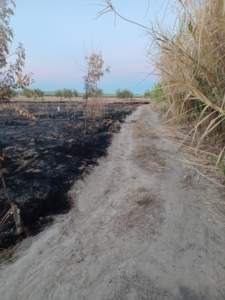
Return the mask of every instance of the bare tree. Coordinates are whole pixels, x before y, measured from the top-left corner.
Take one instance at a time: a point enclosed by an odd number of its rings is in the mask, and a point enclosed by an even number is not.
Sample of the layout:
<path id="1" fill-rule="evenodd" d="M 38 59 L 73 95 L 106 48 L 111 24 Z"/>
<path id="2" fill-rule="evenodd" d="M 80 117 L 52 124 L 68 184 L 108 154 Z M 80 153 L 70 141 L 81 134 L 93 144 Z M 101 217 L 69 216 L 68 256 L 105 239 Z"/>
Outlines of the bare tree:
<path id="1" fill-rule="evenodd" d="M 10 89 L 20 88 L 28 86 L 30 83 L 31 78 L 30 75 L 23 75 L 23 69 L 25 62 L 25 51 L 21 43 L 14 52 L 10 52 L 11 45 L 14 37 L 12 28 L 10 26 L 10 22 L 11 18 L 14 14 L 15 2 L 11 0 L 0 0 L 0 98 L 3 98 L 9 93 Z"/>
<path id="2" fill-rule="evenodd" d="M 98 90 L 98 86 L 97 85 L 98 83 L 105 74 L 110 72 L 110 68 L 109 66 L 105 68 L 104 67 L 104 62 L 105 64 L 103 57 L 101 53 L 92 53 L 90 56 L 86 56 L 85 58 L 87 65 L 87 72 L 85 76 L 84 77 L 85 95 L 85 99 L 88 100 L 88 97 L 93 94 Z"/>
<path id="3" fill-rule="evenodd" d="M 86 115 L 85 120 L 85 130 L 86 132 L 87 124 L 87 120 L 88 100 L 89 96 L 90 96 L 97 93 L 98 88 L 98 84 L 101 79 L 105 74 L 110 72 L 110 68 L 109 66 L 105 68 L 104 65 L 105 63 L 102 54 L 93 52 L 88 56 L 85 57 L 85 58 L 87 65 L 87 72 L 85 76 L 84 77 L 84 83 L 85 93 L 84 98 L 86 99 L 85 110 Z"/>

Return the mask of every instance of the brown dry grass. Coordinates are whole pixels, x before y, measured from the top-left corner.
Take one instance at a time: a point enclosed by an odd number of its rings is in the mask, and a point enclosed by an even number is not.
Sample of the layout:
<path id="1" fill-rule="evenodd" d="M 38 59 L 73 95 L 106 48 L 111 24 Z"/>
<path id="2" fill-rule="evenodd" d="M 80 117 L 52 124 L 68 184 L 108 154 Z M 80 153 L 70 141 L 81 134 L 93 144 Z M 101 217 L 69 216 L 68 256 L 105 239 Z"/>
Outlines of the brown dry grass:
<path id="1" fill-rule="evenodd" d="M 106 112 L 106 106 L 104 101 L 100 99 L 96 99 L 96 101 L 89 102 L 89 101 L 87 102 L 86 113 L 87 117 L 93 119 L 100 117 L 104 117 Z"/>
<path id="2" fill-rule="evenodd" d="M 225 166 L 225 58 L 225 0 L 192 0 L 188 1 L 180 1 L 181 7 L 175 33 L 166 33 L 161 30 L 154 30 L 153 35 L 160 51 L 159 58 L 155 65 L 161 78 L 161 87 L 166 100 L 169 105 L 167 115 L 171 120 L 181 122 L 181 120 L 189 124 L 190 130 L 185 140 L 193 147 L 197 150 L 204 148 L 208 145 L 214 146 L 212 152 L 216 153 L 217 157 L 215 164 Z"/>
<path id="3" fill-rule="evenodd" d="M 7 104 L 2 103 L 2 105 L 0 102 L 0 111 L 3 111 L 8 109 L 16 112 L 17 114 L 26 119 L 31 119 L 29 120 L 35 121 L 36 119 L 35 115 L 24 108 L 20 105 L 18 105 L 14 103 L 5 103 Z"/>

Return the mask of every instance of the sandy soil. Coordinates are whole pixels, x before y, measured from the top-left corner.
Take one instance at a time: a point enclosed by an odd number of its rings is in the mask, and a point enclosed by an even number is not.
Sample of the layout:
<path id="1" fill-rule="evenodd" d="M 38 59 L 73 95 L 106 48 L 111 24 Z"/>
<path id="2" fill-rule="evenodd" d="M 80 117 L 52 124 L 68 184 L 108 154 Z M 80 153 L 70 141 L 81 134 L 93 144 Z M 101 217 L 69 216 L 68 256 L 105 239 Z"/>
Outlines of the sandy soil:
<path id="1" fill-rule="evenodd" d="M 0 280 L 0 291 L 1 299 L 8 300 L 104 300 L 142 300 L 161 299 L 220 300 L 225 299 L 225 231 L 222 219 L 213 219 L 209 203 L 224 201 L 224 190 L 217 187 L 197 175 L 194 171 L 189 169 L 179 160 L 184 155 L 177 152 L 177 146 L 167 135 L 156 114 L 149 108 L 141 107 L 130 116 L 119 134 L 115 135 L 107 157 L 100 160 L 99 165 L 82 181 L 77 182 L 70 193 L 74 200 L 74 209 L 66 216 L 59 217 L 54 225 L 33 239 L 25 241 L 18 250 L 16 261 L 1 265 Z"/>

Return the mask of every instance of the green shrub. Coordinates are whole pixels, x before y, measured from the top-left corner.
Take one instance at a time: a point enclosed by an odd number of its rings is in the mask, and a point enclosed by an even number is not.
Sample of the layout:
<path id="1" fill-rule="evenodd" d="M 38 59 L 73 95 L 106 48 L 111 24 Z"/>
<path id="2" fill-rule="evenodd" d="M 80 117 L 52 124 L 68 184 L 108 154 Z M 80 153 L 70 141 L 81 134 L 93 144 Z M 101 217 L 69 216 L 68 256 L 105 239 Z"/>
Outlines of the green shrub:
<path id="1" fill-rule="evenodd" d="M 145 92 L 144 97 L 147 98 L 151 98 L 151 100 L 153 100 L 157 102 L 163 101 L 164 98 L 163 91 L 160 84 L 155 85 L 152 90 L 149 90 Z"/>
<path id="2" fill-rule="evenodd" d="M 103 91 L 100 89 L 96 89 L 98 90 L 94 90 L 90 95 L 90 97 L 102 97 L 103 95 Z"/>
<path id="3" fill-rule="evenodd" d="M 16 90 L 15 89 L 7 88 L 3 88 L 1 89 L 0 90 L 0 99 L 7 100 L 11 99 L 12 98 L 17 96 L 18 94 Z"/>
<path id="4" fill-rule="evenodd" d="M 79 94 L 77 90 L 74 90 L 73 93 L 74 98 L 75 97 L 79 97 Z"/>
<path id="5" fill-rule="evenodd" d="M 43 98 L 44 96 L 44 92 L 42 90 L 38 89 L 34 89 L 34 90 L 26 88 L 24 90 L 23 88 L 22 94 L 24 97 L 29 98 Z"/>
<path id="6" fill-rule="evenodd" d="M 73 91 L 72 91 L 69 89 L 64 89 L 62 93 L 64 98 L 69 99 L 71 99 L 73 96 Z"/>
<path id="7" fill-rule="evenodd" d="M 92 97 L 102 97 L 103 95 L 103 91 L 100 89 L 96 89 L 98 90 L 92 89 L 94 90 L 89 91 L 88 95 L 84 94 L 83 97 L 83 99 L 87 99 L 85 98 L 89 97 L 87 98 Z"/>
<path id="8" fill-rule="evenodd" d="M 35 95 L 34 94 L 33 90 L 26 88 L 24 90 L 23 88 L 22 95 L 27 98 L 31 98 Z"/>
<path id="9" fill-rule="evenodd" d="M 151 94 L 151 92 L 152 91 L 149 90 L 145 91 L 144 96 L 146 98 L 150 98 Z"/>
<path id="10" fill-rule="evenodd" d="M 55 92 L 55 96 L 61 98 L 63 97 L 63 92 L 60 90 L 59 90 Z"/>
<path id="11" fill-rule="evenodd" d="M 42 90 L 38 89 L 34 89 L 33 92 L 34 99 L 35 98 L 43 98 L 44 96 L 44 92 Z"/>
<path id="12" fill-rule="evenodd" d="M 133 98 L 134 96 L 132 92 L 126 89 L 122 90 L 117 90 L 116 95 L 117 98 L 123 98 L 121 99 L 129 98 Z"/>
<path id="13" fill-rule="evenodd" d="M 55 92 L 55 96 L 61 98 L 72 99 L 72 97 L 78 97 L 79 95 L 77 91 L 75 90 L 73 91 L 69 89 L 62 89 L 64 90 L 59 90 Z"/>

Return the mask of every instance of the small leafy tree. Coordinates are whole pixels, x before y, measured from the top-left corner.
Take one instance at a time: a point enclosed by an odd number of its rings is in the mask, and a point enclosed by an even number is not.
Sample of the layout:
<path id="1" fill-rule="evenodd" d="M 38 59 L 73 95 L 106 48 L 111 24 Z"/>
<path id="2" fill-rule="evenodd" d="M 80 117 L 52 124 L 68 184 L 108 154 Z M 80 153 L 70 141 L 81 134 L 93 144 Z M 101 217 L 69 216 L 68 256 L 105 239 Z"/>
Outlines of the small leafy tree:
<path id="1" fill-rule="evenodd" d="M 13 53 L 10 52 L 14 36 L 10 24 L 11 17 L 13 16 L 15 7 L 15 2 L 11 0 L 4 0 L 0 2 L 0 94 L 1 98 L 7 98 L 7 94 L 10 99 L 10 93 L 11 89 L 15 89 L 28 86 L 31 80 L 29 75 L 23 75 L 23 69 L 25 62 L 25 51 L 21 43 Z"/>
<path id="2" fill-rule="evenodd" d="M 104 67 L 104 62 L 105 64 L 103 57 L 101 53 L 94 53 L 94 52 L 90 55 L 85 57 L 85 58 L 87 65 L 87 72 L 84 78 L 85 93 L 84 98 L 88 101 L 88 97 L 94 94 L 95 94 L 98 89 L 98 83 L 105 74 L 110 72 L 110 68 L 109 66 L 105 68 Z"/>

